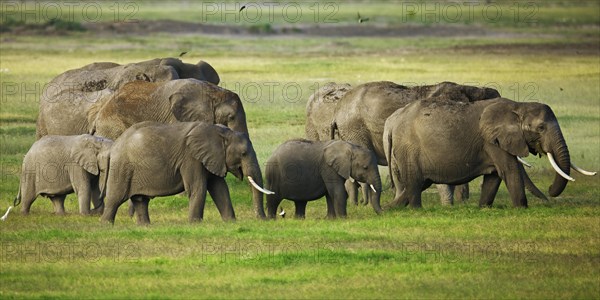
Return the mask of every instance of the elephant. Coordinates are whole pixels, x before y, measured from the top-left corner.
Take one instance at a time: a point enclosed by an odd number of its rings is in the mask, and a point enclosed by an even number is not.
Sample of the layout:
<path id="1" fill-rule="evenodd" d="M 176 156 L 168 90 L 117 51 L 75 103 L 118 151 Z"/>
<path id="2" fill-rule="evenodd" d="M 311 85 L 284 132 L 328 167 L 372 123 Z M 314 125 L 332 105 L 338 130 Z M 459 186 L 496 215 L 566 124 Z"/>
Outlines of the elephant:
<path id="1" fill-rule="evenodd" d="M 208 63 L 201 61 L 197 64 L 189 64 L 175 58 L 156 59 L 123 65 L 110 62 L 93 63 L 77 69 L 69 70 L 57 76 L 45 86 L 40 99 L 40 104 L 36 127 L 36 134 L 37 140 L 46 135 L 75 135 L 88 133 L 89 125 L 87 121 L 88 111 L 94 103 L 101 102 L 126 83 L 138 80 L 153 82 L 160 82 L 183 78 L 192 78 L 218 84 L 220 79 L 216 71 Z"/>
<path id="2" fill-rule="evenodd" d="M 39 195 L 49 197 L 53 204 L 55 214 L 65 214 L 64 201 L 67 195 L 74 192 L 77 194 L 79 205 L 79 212 L 84 215 L 91 214 L 90 205 L 92 201 L 95 208 L 94 212 L 99 212 L 102 206 L 102 192 L 105 186 L 110 151 L 113 141 L 99 137 L 84 134 L 71 136 L 45 136 L 34 143 L 25 156 L 23 160 L 19 191 L 15 200 L 15 205 L 22 201 L 23 205 L 21 210 L 23 214 L 29 214 L 32 203 Z"/>
<path id="3" fill-rule="evenodd" d="M 235 215 L 225 177 L 228 171 L 242 181 L 245 175 L 254 187 L 253 192 L 254 209 L 257 215 L 264 217 L 264 211 L 262 205 L 262 193 L 270 192 L 262 188 L 262 174 L 251 142 L 246 133 L 236 132 L 224 126 L 197 122 L 181 122 L 169 124 L 147 121 L 136 124 L 125 131 L 115 142 L 112 148 L 106 191 L 105 206 L 101 221 L 114 223 L 118 207 L 129 198 L 134 204 L 138 225 L 149 225 L 148 204 L 152 197 L 172 195 L 185 191 L 189 199 L 189 222 L 202 221 L 207 190 L 209 192 L 220 213 L 223 220 L 234 220 Z"/>
<path id="4" fill-rule="evenodd" d="M 458 84 L 450 82 L 443 82 L 438 84 L 408 87 L 387 81 L 364 83 L 345 93 L 337 103 L 332 117 L 326 118 L 318 118 L 322 121 L 315 127 L 324 128 L 330 127 L 330 138 L 334 139 L 336 135 L 339 139 L 351 142 L 365 147 L 375 152 L 379 165 L 387 165 L 382 140 L 383 129 L 386 118 L 399 108 L 420 99 L 444 95 L 452 100 L 469 102 L 495 98 L 500 96 L 497 90 L 490 88 L 483 88 Z M 453 204 L 453 198 L 452 187 L 438 186 L 443 204 Z M 310 103 L 307 106 L 307 116 L 320 114 L 317 110 L 309 111 L 310 107 L 319 108 L 325 105 L 317 106 Z M 468 198 L 468 185 L 461 187 L 461 198 Z M 356 199 L 356 186 L 350 194 L 352 199 Z M 325 102 L 325 100 L 315 97 L 315 101 Z M 342 90 L 346 88 L 342 84 L 338 89 Z M 363 186 L 363 193 L 369 190 Z"/>
<path id="5" fill-rule="evenodd" d="M 279 146 L 268 159 L 266 167 L 266 188 L 275 192 L 266 196 L 267 202 L 267 213 L 269 218 L 274 218 L 277 209 L 283 198 L 295 201 L 295 217 L 304 219 L 307 202 L 325 196 L 327 203 L 327 214 L 328 218 L 347 217 L 346 209 L 347 195 L 344 185 L 345 180 L 352 179 L 367 183 L 374 192 L 374 200 L 370 203 L 377 214 L 381 214 L 380 199 L 382 188 L 376 158 L 371 150 L 343 141 L 312 141 L 301 139 L 287 141 Z"/>
<path id="6" fill-rule="evenodd" d="M 201 121 L 209 123 L 222 124 L 236 131 L 248 133 L 244 108 L 239 96 L 235 93 L 208 82 L 194 79 L 178 79 L 164 82 L 156 82 L 136 81 L 125 84 L 104 102 L 93 104 L 88 113 L 88 122 L 91 126 L 88 132 L 100 136 L 115 139 L 128 128 L 136 123 L 144 121 L 154 121 L 164 123 Z"/>
<path id="7" fill-rule="evenodd" d="M 330 139 L 330 127 L 333 122 L 333 119 L 337 103 L 351 88 L 351 84 L 338 84 L 331 82 L 318 89 L 315 93 L 309 97 L 306 107 L 306 120 L 305 131 L 307 139 L 317 141 L 325 141 Z"/>
<path id="8" fill-rule="evenodd" d="M 503 98 L 472 102 L 458 102 L 442 97 L 434 97 L 412 103 L 396 111 L 386 120 L 384 130 L 384 144 L 387 159 L 394 184 L 405 188 L 397 188 L 395 197 L 389 207 L 409 204 L 413 207 L 421 207 L 421 192 L 433 183 L 454 184 L 463 184 L 483 174 L 482 190 L 479 205 L 483 207 L 491 207 L 500 184 L 504 180 L 514 207 L 528 207 L 524 189 L 527 185 L 528 177 L 519 158 L 533 154 L 546 154 L 557 174 L 549 190 L 549 195 L 555 197 L 561 194 L 565 188 L 568 180 L 574 180 L 570 176 L 570 169 L 585 171 L 575 167 L 571 161 L 568 148 L 556 117 L 551 108 L 546 104 L 530 102 L 517 102 Z"/>

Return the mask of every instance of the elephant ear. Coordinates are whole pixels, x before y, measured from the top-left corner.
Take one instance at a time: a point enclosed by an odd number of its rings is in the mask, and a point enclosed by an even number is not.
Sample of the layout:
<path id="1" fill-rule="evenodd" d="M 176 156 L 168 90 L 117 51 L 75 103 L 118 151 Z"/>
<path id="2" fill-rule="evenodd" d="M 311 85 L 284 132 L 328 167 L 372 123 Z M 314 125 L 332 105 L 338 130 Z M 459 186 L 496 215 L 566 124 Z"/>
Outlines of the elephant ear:
<path id="1" fill-rule="evenodd" d="M 220 78 L 217 72 L 211 65 L 206 62 L 201 60 L 197 64 L 197 65 L 204 80 L 212 83 L 216 85 L 218 85 L 220 81 Z"/>
<path id="2" fill-rule="evenodd" d="M 202 162 L 203 166 L 211 173 L 220 177 L 225 177 L 227 170 L 225 156 L 226 151 L 225 146 L 225 139 L 228 129 L 217 125 L 199 123 L 186 135 L 186 144 L 192 156 L 196 159 Z"/>
<path id="3" fill-rule="evenodd" d="M 345 179 L 347 179 L 351 176 L 352 154 L 351 146 L 349 143 L 342 141 L 337 141 L 325 147 L 323 156 L 326 164 L 333 168 L 339 175 Z"/>
<path id="4" fill-rule="evenodd" d="M 502 149 L 506 151 L 512 155 L 526 157 L 529 153 L 528 146 L 525 140 L 521 127 L 521 121 L 519 116 L 513 109 L 513 107 L 504 102 L 499 102 L 491 105 L 484 109 L 480 119 L 479 126 L 485 141 L 497 145 Z"/>
<path id="5" fill-rule="evenodd" d="M 75 143 L 71 148 L 70 156 L 76 163 L 82 167 L 88 172 L 94 175 L 99 175 L 99 168 L 97 155 L 101 148 L 101 142 L 93 136 L 87 134 L 82 136 Z"/>
<path id="6" fill-rule="evenodd" d="M 181 122 L 190 122 L 202 120 L 202 121 L 212 123 L 214 122 L 214 114 L 211 101 L 204 96 L 200 95 L 194 95 L 194 92 L 200 92 L 188 90 L 184 92 L 176 92 L 169 96 L 169 101 L 171 106 L 171 110 L 176 119 Z"/>

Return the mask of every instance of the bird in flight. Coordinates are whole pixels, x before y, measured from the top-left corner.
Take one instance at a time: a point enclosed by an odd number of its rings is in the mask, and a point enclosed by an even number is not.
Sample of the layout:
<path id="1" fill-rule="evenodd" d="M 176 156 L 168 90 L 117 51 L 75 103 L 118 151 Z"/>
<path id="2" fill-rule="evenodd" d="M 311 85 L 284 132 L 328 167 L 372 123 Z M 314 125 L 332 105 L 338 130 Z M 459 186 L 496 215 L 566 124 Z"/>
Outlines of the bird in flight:
<path id="1" fill-rule="evenodd" d="M 179 55 L 179 57 L 181 57 L 189 52 L 185 51 L 183 53 L 182 51 Z"/>

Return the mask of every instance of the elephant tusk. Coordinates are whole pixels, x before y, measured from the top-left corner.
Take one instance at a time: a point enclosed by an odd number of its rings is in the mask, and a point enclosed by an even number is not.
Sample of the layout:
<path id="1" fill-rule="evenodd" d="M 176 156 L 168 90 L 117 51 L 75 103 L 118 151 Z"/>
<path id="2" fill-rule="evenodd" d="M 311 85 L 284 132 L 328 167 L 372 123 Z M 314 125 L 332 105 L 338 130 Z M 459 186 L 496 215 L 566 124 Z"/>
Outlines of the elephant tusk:
<path id="1" fill-rule="evenodd" d="M 252 186 L 261 192 L 265 194 L 276 194 L 273 192 L 263 188 L 256 184 L 252 177 L 250 176 L 247 177 L 249 181 L 252 185 Z"/>
<path id="2" fill-rule="evenodd" d="M 591 176 L 597 175 L 595 174 L 598 172 L 593 172 L 587 171 L 583 169 L 580 168 L 572 163 L 571 164 L 571 168 L 572 168 L 576 171 L 584 175 Z"/>
<path id="3" fill-rule="evenodd" d="M 348 178 L 348 179 L 351 183 L 355 183 L 355 179 L 351 177 Z"/>
<path id="4" fill-rule="evenodd" d="M 570 181 L 576 181 L 572 177 L 563 172 L 559 167 L 555 161 L 551 153 L 548 152 L 547 155 L 550 162 L 552 166 L 559 175 L 566 179 Z"/>
<path id="5" fill-rule="evenodd" d="M 7 218 L 9 213 L 13 207 L 14 206 L 9 206 L 5 214 L 1 217 L 0 218 L 1 221 L 5 221 Z"/>
<path id="6" fill-rule="evenodd" d="M 370 187 L 373 192 L 377 193 L 377 191 L 373 185 L 371 184 L 370 183 Z"/>
<path id="7" fill-rule="evenodd" d="M 533 166 L 527 162 L 521 158 L 522 157 L 517 156 L 517 160 L 522 164 L 528 167 L 529 168 L 530 168 Z"/>

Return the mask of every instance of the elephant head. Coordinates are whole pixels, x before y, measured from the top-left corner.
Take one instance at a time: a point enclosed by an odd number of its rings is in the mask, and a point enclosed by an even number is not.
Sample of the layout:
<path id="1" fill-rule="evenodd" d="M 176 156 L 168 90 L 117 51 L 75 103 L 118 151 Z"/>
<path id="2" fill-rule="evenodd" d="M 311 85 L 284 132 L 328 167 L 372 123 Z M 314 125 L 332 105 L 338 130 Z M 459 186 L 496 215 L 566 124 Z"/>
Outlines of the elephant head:
<path id="1" fill-rule="evenodd" d="M 334 141 L 323 150 L 324 161 L 338 173 L 342 177 L 347 180 L 354 180 L 368 184 L 375 194 L 375 198 L 371 202 L 373 208 L 378 214 L 382 211 L 380 205 L 380 197 L 382 190 L 382 186 L 378 169 L 377 160 L 374 153 L 366 148 L 343 141 Z"/>
<path id="2" fill-rule="evenodd" d="M 176 119 L 181 122 L 196 121 L 202 120 L 202 121 L 225 125 L 235 131 L 248 133 L 245 112 L 241 101 L 239 97 L 236 93 L 207 82 L 191 79 L 187 79 L 185 85 L 173 92 L 169 98 L 172 112 Z"/>
<path id="3" fill-rule="evenodd" d="M 100 199 L 103 199 L 106 184 L 110 155 L 110 150 L 113 144 L 112 140 L 87 134 L 84 134 L 71 149 L 70 157 L 86 171 L 91 174 L 99 177 L 99 186 L 101 193 Z"/>
<path id="4" fill-rule="evenodd" d="M 174 68 L 180 78 L 194 78 L 200 80 L 209 82 L 218 85 L 220 81 L 220 77 L 214 68 L 209 64 L 201 60 L 196 64 L 190 64 L 184 63 L 180 60 L 175 58 L 165 58 L 160 61 L 160 66 L 170 66 Z"/>
<path id="5" fill-rule="evenodd" d="M 254 150 L 251 141 L 246 133 L 233 131 L 226 127 L 220 125 L 204 124 L 200 123 L 189 132 L 186 137 L 186 144 L 195 158 L 201 161 L 207 170 L 216 176 L 223 177 L 229 172 L 242 181 L 245 176 L 253 187 L 253 201 L 255 212 L 259 218 L 265 218 L 262 193 L 273 193 L 262 188 L 263 183 L 261 170 Z"/>
<path id="6" fill-rule="evenodd" d="M 486 107 L 480 119 L 480 127 L 487 142 L 495 144 L 512 155 L 519 157 L 524 157 L 531 153 L 535 155 L 546 154 L 551 164 L 557 173 L 553 182 L 549 189 L 550 196 L 555 197 L 561 194 L 565 188 L 568 181 L 575 181 L 569 174 L 571 167 L 587 175 L 596 174 L 582 170 L 572 164 L 568 148 L 556 117 L 551 108 L 547 105 L 539 103 L 519 103 L 512 101 L 500 101 Z"/>

